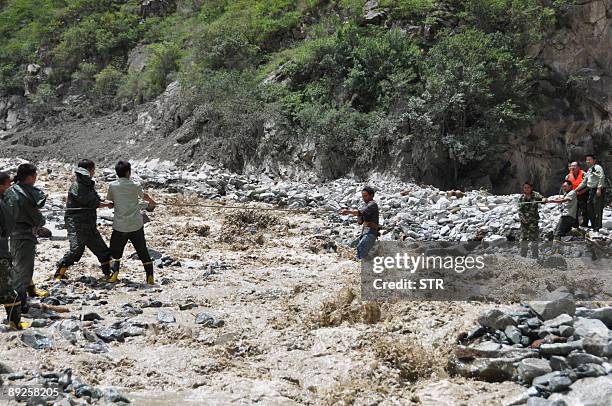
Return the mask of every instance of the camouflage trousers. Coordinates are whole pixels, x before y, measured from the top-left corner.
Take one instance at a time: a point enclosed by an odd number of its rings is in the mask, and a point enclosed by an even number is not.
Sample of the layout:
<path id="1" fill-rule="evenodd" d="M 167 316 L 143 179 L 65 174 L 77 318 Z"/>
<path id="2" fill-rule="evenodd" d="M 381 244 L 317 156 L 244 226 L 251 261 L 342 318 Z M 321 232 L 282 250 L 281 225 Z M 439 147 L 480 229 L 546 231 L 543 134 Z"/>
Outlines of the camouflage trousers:
<path id="1" fill-rule="evenodd" d="M 539 225 L 536 223 L 526 223 L 528 224 L 521 223 L 521 233 L 520 244 L 521 256 L 526 257 L 530 243 L 531 245 L 532 256 L 535 258 L 539 258 L 539 233 L 540 235 Z"/>

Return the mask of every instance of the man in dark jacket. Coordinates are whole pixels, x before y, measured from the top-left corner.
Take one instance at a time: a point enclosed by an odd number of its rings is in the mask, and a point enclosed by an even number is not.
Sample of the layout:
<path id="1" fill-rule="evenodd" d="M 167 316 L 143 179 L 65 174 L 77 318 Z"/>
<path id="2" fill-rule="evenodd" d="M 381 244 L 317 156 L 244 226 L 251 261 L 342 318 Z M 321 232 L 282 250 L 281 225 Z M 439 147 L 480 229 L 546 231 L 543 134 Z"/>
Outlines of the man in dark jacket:
<path id="1" fill-rule="evenodd" d="M 356 245 L 357 253 L 357 259 L 361 260 L 365 258 L 374 245 L 379 236 L 379 209 L 377 204 L 374 200 L 375 191 L 372 187 L 366 186 L 362 190 L 362 197 L 364 204 L 362 207 L 356 210 L 344 209 L 340 211 L 340 215 L 350 215 L 358 217 L 358 224 L 362 225 L 362 230 Z"/>
<path id="2" fill-rule="evenodd" d="M 44 297 L 50 295 L 46 291 L 36 288 L 33 281 L 35 259 L 37 239 L 36 235 L 38 231 L 45 223 L 45 219 L 40 211 L 46 201 L 46 195 L 34 185 L 37 179 L 37 168 L 29 162 L 19 165 L 11 188 L 5 193 L 5 203 L 12 209 L 15 220 L 15 227 L 10 236 L 10 248 L 16 279 L 16 289 L 20 296 L 22 311 L 27 312 L 27 296 L 34 297 Z"/>
<path id="3" fill-rule="evenodd" d="M 105 277 L 110 277 L 110 251 L 99 232 L 97 228 L 97 218 L 96 209 L 100 207 L 109 207 L 110 203 L 103 202 L 96 190 L 93 178 L 95 171 L 95 164 L 91 160 L 83 159 L 78 164 L 75 174 L 75 179 L 70 188 L 68 194 L 65 217 L 65 221 L 70 247 L 58 264 L 54 279 L 59 280 L 64 279 L 67 268 L 79 261 L 84 253 L 86 246 L 98 259 Z"/>
<path id="4" fill-rule="evenodd" d="M 21 321 L 21 302 L 14 285 L 14 272 L 9 247 L 9 237 L 14 228 L 15 224 L 11 208 L 3 201 L 5 192 L 10 186 L 11 182 L 9 174 L 5 172 L 0 172 L 0 304 L 5 308 L 10 328 L 15 330 L 25 328 L 30 325 Z"/>

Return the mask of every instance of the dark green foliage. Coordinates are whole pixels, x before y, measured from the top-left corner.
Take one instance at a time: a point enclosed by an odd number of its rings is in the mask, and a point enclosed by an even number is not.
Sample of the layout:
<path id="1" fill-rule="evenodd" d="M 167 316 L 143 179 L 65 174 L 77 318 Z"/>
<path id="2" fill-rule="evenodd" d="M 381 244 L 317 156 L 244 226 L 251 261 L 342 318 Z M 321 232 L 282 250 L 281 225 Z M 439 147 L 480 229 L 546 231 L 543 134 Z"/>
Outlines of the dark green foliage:
<path id="1" fill-rule="evenodd" d="M 537 71 L 530 61 L 516 57 L 513 53 L 512 42 L 508 37 L 500 33 L 486 34 L 478 30 L 470 28 L 452 36 L 445 32 L 440 34 L 441 39 L 430 51 L 423 63 L 425 90 L 412 104 L 431 118 L 432 125 L 428 127 L 428 133 L 447 147 L 450 157 L 462 164 L 480 160 L 489 146 L 501 136 L 516 128 L 530 117 L 531 109 L 529 98 L 533 76 Z"/>
<path id="2" fill-rule="evenodd" d="M 228 152 L 218 159 L 238 169 L 254 155 L 265 126 L 274 122 L 274 131 L 265 136 L 283 153 L 308 140 L 314 141 L 321 172 L 327 176 L 340 176 L 346 170 L 384 164 L 391 148 L 403 141 L 444 152 L 455 164 L 455 173 L 482 158 L 500 138 L 524 126 L 537 110 L 537 98 L 532 89 L 541 71 L 535 62 L 524 55 L 526 47 L 543 39 L 555 26 L 558 12 L 569 5 L 570 0 L 379 0 L 379 8 L 386 11 L 383 21 L 369 25 L 363 17 L 365 0 L 214 0 L 201 2 L 177 0 L 177 10 L 171 15 L 142 18 L 137 0 L 6 0 L 0 2 L 0 95 L 23 92 L 23 79 L 28 62 L 54 68 L 30 100 L 42 109 L 59 98 L 54 89 L 76 88 L 89 95 L 92 103 L 111 110 L 124 101 L 146 102 L 161 94 L 170 82 L 179 78 L 187 103 L 202 116 L 200 132 L 209 134 Z M 146 62 L 142 70 L 128 70 L 127 57 L 135 45 L 146 45 Z"/>

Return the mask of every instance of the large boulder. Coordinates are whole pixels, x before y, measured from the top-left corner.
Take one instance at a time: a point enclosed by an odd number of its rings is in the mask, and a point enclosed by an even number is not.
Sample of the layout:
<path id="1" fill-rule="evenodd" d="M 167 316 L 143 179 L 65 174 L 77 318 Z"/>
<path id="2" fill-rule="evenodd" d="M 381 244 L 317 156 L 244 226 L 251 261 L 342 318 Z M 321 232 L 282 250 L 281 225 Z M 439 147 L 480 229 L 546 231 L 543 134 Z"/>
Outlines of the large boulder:
<path id="1" fill-rule="evenodd" d="M 605 324 L 601 321 L 597 319 L 592 319 L 578 318 L 574 324 L 575 331 L 574 332 L 574 337 L 579 338 L 583 338 L 588 336 L 597 335 L 606 338 L 608 337 L 608 329 Z"/>
<path id="2" fill-rule="evenodd" d="M 535 378 L 546 374 L 552 372 L 551 364 L 546 359 L 534 358 L 528 358 L 524 359 L 520 362 L 517 370 L 520 381 L 530 384 L 533 380 Z"/>
<path id="3" fill-rule="evenodd" d="M 586 378 L 578 380 L 571 385 L 569 393 L 565 394 L 554 394 L 550 396 L 549 400 L 554 401 L 563 401 L 566 406 L 610 406 L 612 403 L 612 375 L 593 378 Z"/>
<path id="4" fill-rule="evenodd" d="M 603 308 L 596 309 L 578 308 L 576 311 L 576 316 L 593 319 L 597 319 L 602 321 L 609 329 L 612 329 L 612 307 L 605 307 Z"/>
<path id="5" fill-rule="evenodd" d="M 542 301 L 534 301 L 529 303 L 530 308 L 541 318 L 544 320 L 551 320 L 562 314 L 574 315 L 576 307 L 574 299 L 571 293 L 559 290 L 552 292 L 549 296 L 550 300 Z"/>
<path id="6" fill-rule="evenodd" d="M 507 326 L 512 325 L 514 326 L 518 323 L 511 316 L 498 309 L 491 309 L 481 314 L 478 319 L 478 323 L 483 326 L 496 330 L 504 330 Z"/>

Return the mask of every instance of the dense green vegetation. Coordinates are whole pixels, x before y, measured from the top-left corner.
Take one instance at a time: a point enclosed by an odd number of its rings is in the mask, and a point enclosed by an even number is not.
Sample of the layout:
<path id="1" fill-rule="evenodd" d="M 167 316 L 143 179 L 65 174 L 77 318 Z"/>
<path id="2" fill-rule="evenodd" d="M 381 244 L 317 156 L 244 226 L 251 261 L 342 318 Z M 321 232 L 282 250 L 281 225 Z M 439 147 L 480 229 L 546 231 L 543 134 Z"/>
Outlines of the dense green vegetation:
<path id="1" fill-rule="evenodd" d="M 32 62 L 52 69 L 30 97 L 33 103 L 49 105 L 53 99 L 72 92 L 85 92 L 97 110 L 117 109 L 125 101 L 141 103 L 160 95 L 171 80 L 180 79 L 186 97 L 192 105 L 205 104 L 213 109 L 226 137 L 233 161 L 241 162 L 253 152 L 264 123 L 272 119 L 278 129 L 269 141 L 286 150 L 308 138 L 316 140 L 325 176 L 341 175 L 340 168 L 364 167 L 384 156 L 398 139 L 414 140 L 424 148 L 436 148 L 453 160 L 457 170 L 481 158 L 497 139 L 527 123 L 538 107 L 533 85 L 541 72 L 539 66 L 525 55 L 525 47 L 540 40 L 554 27 L 559 10 L 568 4 L 563 0 L 380 0 L 379 9 L 386 9 L 383 18 L 370 22 L 364 20 L 364 0 L 178 0 L 174 11 L 144 18 L 137 0 L 0 0 L 0 94 L 22 93 L 26 66 Z M 128 54 L 136 46 L 145 46 L 146 64 L 141 71 L 128 69 Z"/>

